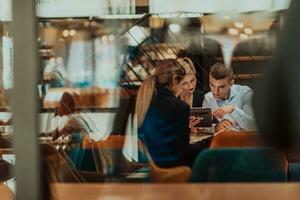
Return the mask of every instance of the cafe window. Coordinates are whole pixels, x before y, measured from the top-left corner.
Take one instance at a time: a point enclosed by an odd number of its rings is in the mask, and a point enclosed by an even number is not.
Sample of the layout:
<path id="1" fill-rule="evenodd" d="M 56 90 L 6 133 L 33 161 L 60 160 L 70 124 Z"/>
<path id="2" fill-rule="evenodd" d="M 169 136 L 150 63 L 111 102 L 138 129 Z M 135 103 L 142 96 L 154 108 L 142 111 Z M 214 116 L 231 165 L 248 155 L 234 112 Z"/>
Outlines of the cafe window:
<path id="1" fill-rule="evenodd" d="M 17 93 L 22 90 L 20 62 L 23 58 L 20 48 L 28 55 L 20 39 L 21 33 L 17 31 L 21 13 L 13 13 L 14 21 L 8 11 L 19 6 L 8 1 L 0 1 L 1 61 L 0 65 L 1 85 L 0 103 L 1 153 L 4 168 L 1 179 L 13 196 L 18 196 L 17 185 L 25 182 L 20 171 L 26 168 L 25 158 L 19 157 L 22 162 L 16 169 L 16 174 L 9 172 L 15 165 L 21 149 L 21 135 L 24 124 L 19 112 L 29 106 L 35 112 L 28 115 L 30 133 L 27 140 L 35 144 L 30 147 L 35 153 L 27 159 L 33 159 L 32 166 L 37 167 L 35 183 L 43 183 L 39 187 L 44 195 L 60 196 L 53 189 L 67 183 L 93 184 L 122 183 L 183 183 L 282 182 L 297 181 L 297 154 L 282 147 L 287 143 L 275 142 L 272 136 L 261 134 L 262 130 L 269 130 L 261 124 L 266 120 L 261 112 L 261 92 L 271 66 L 276 62 L 278 47 L 287 17 L 289 1 L 242 1 L 238 3 L 230 0 L 223 6 L 216 1 L 163 1 L 157 0 L 141 1 L 91 0 L 83 2 L 78 0 L 36 1 L 27 9 L 35 9 L 35 15 L 26 19 L 31 19 L 30 32 L 24 31 L 24 37 L 36 43 L 28 48 L 34 52 L 23 66 L 34 65 L 24 75 L 24 93 Z M 30 98 L 36 101 L 35 105 L 27 104 Z M 28 72 L 32 77 L 31 81 L 25 78 Z M 21 106 L 22 95 L 26 106 Z"/>

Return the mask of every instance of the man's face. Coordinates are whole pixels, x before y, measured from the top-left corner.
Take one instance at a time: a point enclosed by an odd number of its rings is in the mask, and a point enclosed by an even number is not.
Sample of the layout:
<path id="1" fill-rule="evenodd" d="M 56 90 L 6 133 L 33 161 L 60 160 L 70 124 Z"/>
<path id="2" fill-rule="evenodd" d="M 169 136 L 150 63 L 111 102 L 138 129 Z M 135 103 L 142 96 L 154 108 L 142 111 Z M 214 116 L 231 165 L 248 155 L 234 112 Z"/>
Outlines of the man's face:
<path id="1" fill-rule="evenodd" d="M 222 79 L 217 80 L 215 79 L 210 75 L 209 78 L 209 82 L 210 88 L 214 98 L 217 99 L 222 99 L 224 100 L 229 98 L 230 89 L 233 83 L 233 79 L 229 77 Z"/>

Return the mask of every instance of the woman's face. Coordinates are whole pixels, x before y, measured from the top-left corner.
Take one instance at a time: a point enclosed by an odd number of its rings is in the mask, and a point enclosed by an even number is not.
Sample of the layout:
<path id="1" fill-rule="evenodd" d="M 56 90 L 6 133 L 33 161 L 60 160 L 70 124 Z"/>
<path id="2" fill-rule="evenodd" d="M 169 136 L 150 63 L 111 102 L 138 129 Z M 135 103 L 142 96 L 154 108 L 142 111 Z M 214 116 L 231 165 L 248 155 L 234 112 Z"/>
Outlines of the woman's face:
<path id="1" fill-rule="evenodd" d="M 195 75 L 191 73 L 192 74 L 187 74 L 183 80 L 182 83 L 182 92 L 187 93 L 185 94 L 189 94 L 191 95 L 195 91 L 196 85 L 196 79 Z"/>

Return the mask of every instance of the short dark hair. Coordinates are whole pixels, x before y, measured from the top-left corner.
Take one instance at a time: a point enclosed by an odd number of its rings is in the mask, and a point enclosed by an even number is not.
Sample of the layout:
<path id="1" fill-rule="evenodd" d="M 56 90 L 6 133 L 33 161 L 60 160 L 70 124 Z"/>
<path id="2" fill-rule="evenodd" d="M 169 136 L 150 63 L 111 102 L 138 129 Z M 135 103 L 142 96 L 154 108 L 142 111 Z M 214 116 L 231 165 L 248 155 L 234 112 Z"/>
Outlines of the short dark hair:
<path id="1" fill-rule="evenodd" d="M 213 78 L 217 80 L 226 78 L 230 77 L 231 79 L 233 75 L 233 70 L 230 68 L 231 69 L 227 69 L 223 63 L 218 62 L 214 64 L 210 69 L 210 74 Z"/>

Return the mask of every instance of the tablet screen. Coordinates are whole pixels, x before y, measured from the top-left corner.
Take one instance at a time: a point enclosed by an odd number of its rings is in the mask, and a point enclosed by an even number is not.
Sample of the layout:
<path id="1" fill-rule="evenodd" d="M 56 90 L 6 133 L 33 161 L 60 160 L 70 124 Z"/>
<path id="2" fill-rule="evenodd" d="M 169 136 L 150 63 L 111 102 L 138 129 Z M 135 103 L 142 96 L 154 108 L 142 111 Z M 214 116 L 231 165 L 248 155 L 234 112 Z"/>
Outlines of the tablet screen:
<path id="1" fill-rule="evenodd" d="M 211 127 L 212 125 L 212 113 L 211 108 L 197 107 L 192 107 L 191 110 L 190 115 L 199 118 L 201 121 L 194 127 Z"/>

